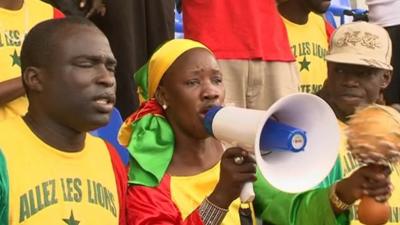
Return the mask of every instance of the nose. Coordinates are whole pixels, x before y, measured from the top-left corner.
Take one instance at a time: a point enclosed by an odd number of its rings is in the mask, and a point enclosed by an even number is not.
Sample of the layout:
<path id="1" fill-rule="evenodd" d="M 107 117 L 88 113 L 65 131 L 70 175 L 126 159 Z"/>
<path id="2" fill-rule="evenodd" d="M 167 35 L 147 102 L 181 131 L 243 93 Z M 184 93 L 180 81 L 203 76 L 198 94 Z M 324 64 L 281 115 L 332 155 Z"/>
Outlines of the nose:
<path id="1" fill-rule="evenodd" d="M 347 73 L 342 76 L 342 83 L 344 86 L 351 87 L 355 87 L 359 86 L 359 77 L 355 75 L 349 74 L 351 73 Z"/>
<path id="2" fill-rule="evenodd" d="M 221 88 L 219 86 L 215 85 L 210 82 L 206 82 L 208 83 L 204 86 L 202 93 L 202 98 L 205 100 L 214 100 L 219 99 L 219 98 L 221 95 Z"/>
<path id="3" fill-rule="evenodd" d="M 97 83 L 102 85 L 106 87 L 111 87 L 115 86 L 116 81 L 115 78 L 114 71 L 112 71 L 108 70 L 105 66 L 100 66 L 102 67 L 100 71 L 99 72 L 99 76 L 97 80 Z"/>

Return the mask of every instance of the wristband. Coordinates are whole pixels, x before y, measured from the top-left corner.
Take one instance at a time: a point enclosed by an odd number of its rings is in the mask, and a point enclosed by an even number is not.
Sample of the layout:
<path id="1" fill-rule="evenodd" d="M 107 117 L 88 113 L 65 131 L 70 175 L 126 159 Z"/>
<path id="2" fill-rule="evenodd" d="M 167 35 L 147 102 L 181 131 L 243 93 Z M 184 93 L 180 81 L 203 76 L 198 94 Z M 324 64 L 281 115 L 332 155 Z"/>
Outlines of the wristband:
<path id="1" fill-rule="evenodd" d="M 337 196 L 336 191 L 336 183 L 331 187 L 330 191 L 329 198 L 332 204 L 337 208 L 343 211 L 347 210 L 352 206 L 344 202 Z"/>
<path id="2" fill-rule="evenodd" d="M 205 198 L 205 199 L 201 204 L 199 208 L 199 213 L 204 225 L 217 225 L 221 224 L 228 210 L 220 207 L 214 204 L 207 199 L 209 198 Z"/>

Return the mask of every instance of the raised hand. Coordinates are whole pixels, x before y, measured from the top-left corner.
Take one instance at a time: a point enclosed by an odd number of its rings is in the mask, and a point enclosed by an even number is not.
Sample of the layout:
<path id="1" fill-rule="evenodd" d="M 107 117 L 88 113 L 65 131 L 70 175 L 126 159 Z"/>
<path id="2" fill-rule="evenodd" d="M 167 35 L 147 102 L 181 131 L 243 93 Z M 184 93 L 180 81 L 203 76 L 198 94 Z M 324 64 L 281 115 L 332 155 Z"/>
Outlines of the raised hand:
<path id="1" fill-rule="evenodd" d="M 356 171 L 349 177 L 344 179 L 337 183 L 336 189 L 336 193 L 339 198 L 344 202 L 348 204 L 353 204 L 357 200 L 364 196 L 368 196 L 374 198 L 380 202 L 384 202 L 390 197 L 392 189 L 392 185 L 389 176 L 391 172 L 390 168 L 386 166 L 382 165 L 377 165 L 371 164 L 360 168 Z"/>
<path id="2" fill-rule="evenodd" d="M 256 179 L 256 162 L 254 157 L 248 152 L 238 147 L 233 147 L 235 148 L 230 148 L 225 151 L 222 157 L 221 162 L 220 178 L 218 183 L 212 194 L 208 197 L 209 201 L 222 208 L 228 208 L 232 201 L 239 197 L 243 186 L 247 182 L 254 182 Z"/>

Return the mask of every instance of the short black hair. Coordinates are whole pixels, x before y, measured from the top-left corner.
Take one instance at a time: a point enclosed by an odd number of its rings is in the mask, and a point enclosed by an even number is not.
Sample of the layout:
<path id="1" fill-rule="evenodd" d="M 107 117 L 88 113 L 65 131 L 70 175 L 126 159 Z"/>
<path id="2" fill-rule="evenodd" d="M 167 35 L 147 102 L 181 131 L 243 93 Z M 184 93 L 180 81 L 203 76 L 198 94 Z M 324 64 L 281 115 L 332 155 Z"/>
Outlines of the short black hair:
<path id="1" fill-rule="evenodd" d="M 57 33 L 69 26 L 74 25 L 81 25 L 86 26 L 97 27 L 91 21 L 83 17 L 65 17 L 67 18 L 45 20 L 36 25 L 28 32 L 22 45 L 21 54 L 21 69 L 23 74 L 26 68 L 31 66 L 38 67 L 43 67 L 49 64 L 51 57 L 55 57 L 53 55 L 57 50 L 57 44 L 61 41 Z"/>

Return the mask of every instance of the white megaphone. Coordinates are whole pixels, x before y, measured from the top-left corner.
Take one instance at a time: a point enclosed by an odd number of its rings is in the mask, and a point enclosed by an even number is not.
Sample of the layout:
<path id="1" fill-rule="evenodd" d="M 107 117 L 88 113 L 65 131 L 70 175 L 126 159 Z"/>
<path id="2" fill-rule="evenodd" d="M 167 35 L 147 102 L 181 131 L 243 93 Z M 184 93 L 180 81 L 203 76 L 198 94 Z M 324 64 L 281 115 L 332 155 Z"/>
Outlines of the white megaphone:
<path id="1" fill-rule="evenodd" d="M 325 101 L 314 95 L 302 93 L 298 93 L 281 98 L 266 111 L 232 107 L 213 107 L 207 113 L 204 121 L 207 131 L 219 140 L 241 147 L 255 154 L 257 164 L 262 174 L 271 185 L 280 190 L 292 193 L 305 191 L 316 186 L 327 176 L 334 165 L 338 155 L 339 143 L 339 128 L 335 114 Z M 244 184 L 240 197 L 242 202 L 250 202 L 255 198 L 252 183 Z"/>

